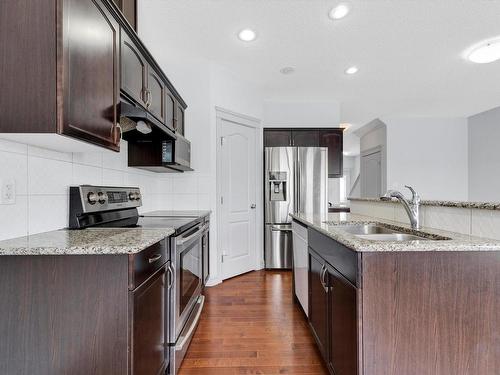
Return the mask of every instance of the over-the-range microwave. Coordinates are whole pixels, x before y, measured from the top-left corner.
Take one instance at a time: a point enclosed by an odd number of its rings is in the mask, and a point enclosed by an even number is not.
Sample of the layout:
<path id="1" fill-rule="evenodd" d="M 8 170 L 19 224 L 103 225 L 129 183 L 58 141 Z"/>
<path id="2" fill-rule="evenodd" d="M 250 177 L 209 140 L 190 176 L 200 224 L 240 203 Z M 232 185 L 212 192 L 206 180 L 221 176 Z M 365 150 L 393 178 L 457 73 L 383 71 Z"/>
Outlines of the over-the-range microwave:
<path id="1" fill-rule="evenodd" d="M 177 139 L 173 140 L 166 140 L 162 141 L 162 153 L 161 151 L 162 159 L 162 164 L 171 168 L 176 169 L 180 171 L 192 171 L 190 166 L 191 154 L 191 144 L 187 139 L 180 135 L 176 134 Z"/>
<path id="2" fill-rule="evenodd" d="M 181 135 L 175 134 L 176 139 L 159 139 L 145 136 L 145 138 L 129 141 L 128 146 L 128 166 L 143 169 L 155 172 L 166 173 L 177 173 L 194 170 L 190 167 L 191 153 L 191 147 L 190 142 Z"/>

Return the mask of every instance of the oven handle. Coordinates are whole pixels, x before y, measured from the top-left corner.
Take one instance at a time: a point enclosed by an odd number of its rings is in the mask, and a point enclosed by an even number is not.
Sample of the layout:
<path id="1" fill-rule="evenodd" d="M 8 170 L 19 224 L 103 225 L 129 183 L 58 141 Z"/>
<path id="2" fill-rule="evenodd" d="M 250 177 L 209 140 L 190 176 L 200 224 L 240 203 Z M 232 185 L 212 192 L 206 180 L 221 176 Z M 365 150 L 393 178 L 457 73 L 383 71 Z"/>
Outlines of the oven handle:
<path id="1" fill-rule="evenodd" d="M 188 331 L 180 341 L 175 347 L 176 352 L 177 351 L 182 351 L 184 346 L 186 343 L 191 337 L 195 328 L 197 327 L 203 308 L 205 296 L 201 296 L 199 302 L 198 302 L 200 305 L 196 314 L 196 316 L 191 325 Z"/>
<path id="2" fill-rule="evenodd" d="M 182 240 L 176 239 L 176 244 L 177 246 L 181 246 L 185 244 L 184 243 L 188 242 L 194 238 L 200 235 L 204 230 L 208 228 L 208 224 L 206 224 L 198 228 L 198 230 L 196 231 L 191 235 L 185 238 L 180 239 Z"/>

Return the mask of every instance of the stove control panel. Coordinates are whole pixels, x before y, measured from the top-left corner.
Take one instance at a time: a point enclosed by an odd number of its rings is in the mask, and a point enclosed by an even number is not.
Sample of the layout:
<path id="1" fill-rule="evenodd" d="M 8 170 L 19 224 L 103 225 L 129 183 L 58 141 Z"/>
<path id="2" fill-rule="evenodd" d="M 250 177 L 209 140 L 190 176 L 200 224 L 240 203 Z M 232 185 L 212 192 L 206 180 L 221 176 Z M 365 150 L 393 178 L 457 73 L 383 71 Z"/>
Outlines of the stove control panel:
<path id="1" fill-rule="evenodd" d="M 103 186 L 81 185 L 81 186 L 70 187 L 70 206 L 76 209 L 82 213 L 86 213 L 115 210 L 140 207 L 142 204 L 142 196 L 138 187 L 109 187 Z"/>

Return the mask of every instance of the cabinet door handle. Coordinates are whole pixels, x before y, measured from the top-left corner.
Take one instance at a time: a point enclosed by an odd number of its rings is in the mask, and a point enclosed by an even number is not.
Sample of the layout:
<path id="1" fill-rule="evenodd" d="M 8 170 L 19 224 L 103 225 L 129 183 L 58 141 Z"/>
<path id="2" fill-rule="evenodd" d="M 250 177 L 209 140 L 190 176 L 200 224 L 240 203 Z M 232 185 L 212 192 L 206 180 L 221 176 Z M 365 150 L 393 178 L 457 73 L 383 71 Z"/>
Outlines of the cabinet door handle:
<path id="1" fill-rule="evenodd" d="M 118 123 L 117 122 L 115 129 L 114 128 L 115 134 L 115 142 L 116 144 L 120 144 L 121 140 L 122 140 L 123 132 L 121 125 Z M 116 136 L 116 130 L 120 131 L 119 132 L 119 137 Z"/>
<path id="2" fill-rule="evenodd" d="M 326 293 L 328 293 L 329 289 L 327 285 L 326 284 L 326 275 L 327 269 L 325 265 L 323 265 L 320 280 L 322 285 Z"/>
<path id="3" fill-rule="evenodd" d="M 162 254 L 156 254 L 154 255 L 148 259 L 148 261 L 150 264 L 155 262 L 159 260 L 160 258 L 161 260 Z"/>

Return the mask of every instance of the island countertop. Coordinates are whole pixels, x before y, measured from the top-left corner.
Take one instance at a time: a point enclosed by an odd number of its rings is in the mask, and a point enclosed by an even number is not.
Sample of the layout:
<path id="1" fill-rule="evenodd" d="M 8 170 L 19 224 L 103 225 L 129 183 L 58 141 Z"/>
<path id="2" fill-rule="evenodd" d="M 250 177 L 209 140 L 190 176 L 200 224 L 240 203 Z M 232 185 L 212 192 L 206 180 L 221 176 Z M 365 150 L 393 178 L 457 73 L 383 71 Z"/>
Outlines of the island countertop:
<path id="1" fill-rule="evenodd" d="M 106 255 L 135 254 L 160 241 L 174 233 L 174 228 L 154 229 L 130 228 L 104 228 L 102 229 L 90 229 L 76 230 L 64 229 L 0 241 L 0 255 Z"/>
<path id="2" fill-rule="evenodd" d="M 403 223 L 381 219 L 363 215 L 344 213 L 329 213 L 327 221 L 324 221 L 315 215 L 299 213 L 300 214 L 291 214 L 291 217 L 307 226 L 312 228 L 339 242 L 354 251 L 360 252 L 427 251 L 500 251 L 500 241 L 496 240 L 472 236 L 425 227 L 419 230 L 414 230 L 408 225 Z M 392 229 L 400 230 L 410 234 L 414 234 L 418 236 L 425 235 L 428 239 L 409 241 L 375 241 L 362 239 L 343 230 L 340 226 L 346 224 L 381 224 Z M 446 237 L 446 240 L 438 240 L 439 237 Z"/>

